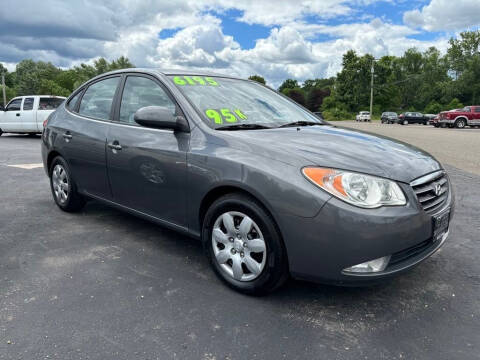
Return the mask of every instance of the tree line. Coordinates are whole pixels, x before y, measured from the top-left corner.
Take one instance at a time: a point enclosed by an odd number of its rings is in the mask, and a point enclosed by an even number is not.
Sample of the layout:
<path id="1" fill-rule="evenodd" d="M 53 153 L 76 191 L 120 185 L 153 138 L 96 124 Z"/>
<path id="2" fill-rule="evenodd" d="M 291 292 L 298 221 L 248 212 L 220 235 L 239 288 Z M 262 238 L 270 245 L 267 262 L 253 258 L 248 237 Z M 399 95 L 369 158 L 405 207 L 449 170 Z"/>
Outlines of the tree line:
<path id="1" fill-rule="evenodd" d="M 295 79 L 286 79 L 277 90 L 314 112 L 321 111 L 327 120 L 352 119 L 357 112 L 369 109 L 371 75 L 373 66 L 374 78 L 374 98 L 373 115 L 378 118 L 383 111 L 417 111 L 434 114 L 442 111 L 480 103 L 480 30 L 462 32 L 458 38 L 450 38 L 447 53 L 443 55 L 434 46 L 423 52 L 413 48 L 409 49 L 401 56 L 386 56 L 376 59 L 370 54 L 360 56 L 353 50 L 346 52 L 342 59 L 342 67 L 335 77 L 310 79 L 306 80 L 302 83 Z M 5 77 L 7 99 L 22 95 L 45 94 L 67 96 L 82 83 L 95 76 L 111 70 L 134 67 L 128 58 L 123 56 L 110 62 L 103 58 L 95 60 L 93 65 L 81 64 L 70 69 L 61 69 L 48 62 L 24 60 L 17 64 L 15 71 L 9 72 L 0 62 L 0 71 Z M 250 79 L 266 84 L 265 79 L 259 75 L 251 75 Z"/>
<path id="2" fill-rule="evenodd" d="M 68 96 L 83 83 L 89 79 L 103 73 L 114 70 L 135 67 L 127 58 L 122 56 L 117 59 L 110 62 L 103 58 L 100 58 L 94 61 L 93 65 L 88 65 L 83 63 L 70 69 L 62 69 L 55 66 L 49 62 L 38 61 L 36 62 L 30 59 L 23 60 L 16 65 L 15 71 L 9 72 L 0 62 L 0 73 L 5 75 L 6 94 L 7 100 L 16 96 L 42 94 L 45 95 Z"/>
<path id="3" fill-rule="evenodd" d="M 321 111 L 324 117 L 331 120 L 352 119 L 357 112 L 369 110 L 372 67 L 374 75 L 374 90 L 373 115 L 378 118 L 384 111 L 402 112 L 407 111 L 416 111 L 435 114 L 445 110 L 460 108 L 466 105 L 480 105 L 480 30 L 460 33 L 459 37 L 450 39 L 446 54 L 442 55 L 434 46 L 423 52 L 413 48 L 409 49 L 401 56 L 384 56 L 376 60 L 370 53 L 362 56 L 351 50 L 343 55 L 341 71 L 334 78 L 307 80 L 300 86 L 296 79 L 287 79 L 277 89 L 312 111 Z M 259 75 L 251 78 L 258 81 Z"/>

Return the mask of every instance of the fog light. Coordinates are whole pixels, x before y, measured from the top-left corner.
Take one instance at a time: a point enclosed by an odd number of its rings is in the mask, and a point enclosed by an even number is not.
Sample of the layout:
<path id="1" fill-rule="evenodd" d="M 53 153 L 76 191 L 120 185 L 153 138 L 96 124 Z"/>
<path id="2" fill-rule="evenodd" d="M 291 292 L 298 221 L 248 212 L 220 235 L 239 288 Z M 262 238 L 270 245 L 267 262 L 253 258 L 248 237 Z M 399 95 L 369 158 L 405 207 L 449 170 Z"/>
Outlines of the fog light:
<path id="1" fill-rule="evenodd" d="M 364 273 L 379 272 L 384 270 L 388 264 L 389 260 L 390 260 L 390 256 L 386 256 L 384 257 L 378 258 L 373 260 L 352 266 L 344 269 L 343 271 L 345 272 L 360 273 Z"/>

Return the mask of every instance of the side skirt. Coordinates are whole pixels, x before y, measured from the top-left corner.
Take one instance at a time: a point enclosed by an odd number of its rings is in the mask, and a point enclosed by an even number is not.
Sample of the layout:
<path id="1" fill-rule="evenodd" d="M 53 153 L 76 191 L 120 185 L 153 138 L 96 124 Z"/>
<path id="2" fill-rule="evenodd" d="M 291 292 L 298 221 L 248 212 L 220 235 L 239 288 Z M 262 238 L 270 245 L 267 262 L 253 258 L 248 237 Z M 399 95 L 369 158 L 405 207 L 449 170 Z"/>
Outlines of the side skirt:
<path id="1" fill-rule="evenodd" d="M 93 199 L 123 211 L 152 222 L 165 227 L 192 237 L 196 239 L 200 239 L 200 234 L 192 232 L 186 227 L 175 224 L 137 210 L 131 208 L 103 198 L 89 193 L 85 191 L 80 192 L 86 196 Z"/>

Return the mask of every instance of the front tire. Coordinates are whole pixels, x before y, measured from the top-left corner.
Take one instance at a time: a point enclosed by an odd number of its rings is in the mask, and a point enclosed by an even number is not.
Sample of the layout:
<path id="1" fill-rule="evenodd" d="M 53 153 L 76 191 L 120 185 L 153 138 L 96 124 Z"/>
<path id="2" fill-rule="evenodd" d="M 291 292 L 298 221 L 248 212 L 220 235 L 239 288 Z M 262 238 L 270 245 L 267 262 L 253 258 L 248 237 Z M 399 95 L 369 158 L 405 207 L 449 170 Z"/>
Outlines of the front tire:
<path id="1" fill-rule="evenodd" d="M 208 209 L 203 222 L 202 238 L 206 255 L 210 262 L 216 275 L 229 286 L 239 292 L 254 295 L 261 295 L 272 292 L 283 284 L 288 277 L 288 264 L 285 248 L 278 230 L 272 218 L 257 200 L 249 196 L 238 193 L 232 193 L 217 199 Z"/>
<path id="2" fill-rule="evenodd" d="M 461 129 L 465 128 L 466 124 L 466 121 L 463 119 L 458 119 L 455 123 L 455 127 Z"/>
<path id="3" fill-rule="evenodd" d="M 76 212 L 82 209 L 85 204 L 85 200 L 77 191 L 76 183 L 73 181 L 69 167 L 66 161 L 60 156 L 59 157 L 54 158 L 51 164 L 49 173 L 50 177 L 50 185 L 53 197 L 58 207 L 62 210 L 68 212 Z"/>

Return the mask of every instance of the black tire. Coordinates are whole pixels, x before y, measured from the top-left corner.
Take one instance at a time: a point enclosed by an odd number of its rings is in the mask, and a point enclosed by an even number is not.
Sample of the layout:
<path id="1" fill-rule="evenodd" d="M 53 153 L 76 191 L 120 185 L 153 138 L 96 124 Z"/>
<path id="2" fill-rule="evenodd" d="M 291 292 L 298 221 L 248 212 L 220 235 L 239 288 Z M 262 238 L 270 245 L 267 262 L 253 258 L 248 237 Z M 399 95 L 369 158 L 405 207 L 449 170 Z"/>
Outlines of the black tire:
<path id="1" fill-rule="evenodd" d="M 80 210 L 84 207 L 85 203 L 85 198 L 78 193 L 76 185 L 74 181 L 71 176 L 71 172 L 67 163 L 61 156 L 57 156 L 52 162 L 49 169 L 50 185 L 53 197 L 55 202 L 60 209 L 66 212 L 76 212 Z M 57 196 L 54 187 L 54 176 L 53 172 L 57 165 L 64 169 L 66 178 L 67 179 L 68 189 L 66 197 L 63 201 Z"/>
<path id="2" fill-rule="evenodd" d="M 455 127 L 459 129 L 461 129 L 465 128 L 466 124 L 466 123 L 465 119 L 461 118 L 459 119 L 455 122 Z"/>
<path id="3" fill-rule="evenodd" d="M 267 294 L 279 288 L 287 280 L 289 275 L 286 251 L 278 229 L 274 221 L 261 204 L 255 199 L 247 195 L 239 193 L 231 193 L 219 198 L 210 206 L 205 215 L 202 227 L 202 237 L 205 253 L 211 264 L 216 275 L 231 288 L 242 293 L 253 295 L 262 295 Z M 245 214 L 253 220 L 259 227 L 266 245 L 266 258 L 264 268 L 257 277 L 250 281 L 241 281 L 235 279 L 224 270 L 215 258 L 212 237 L 212 233 L 215 222 L 220 216 L 227 212 L 237 212 Z"/>

